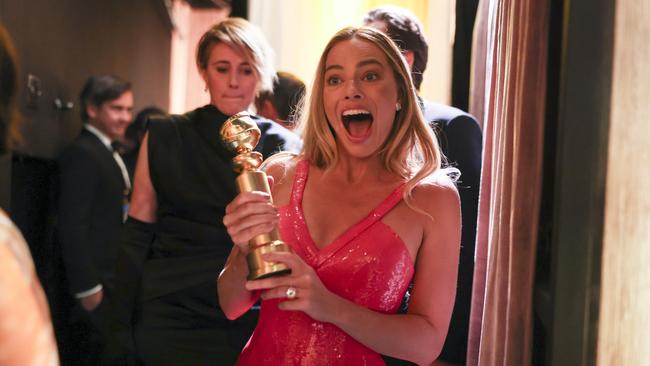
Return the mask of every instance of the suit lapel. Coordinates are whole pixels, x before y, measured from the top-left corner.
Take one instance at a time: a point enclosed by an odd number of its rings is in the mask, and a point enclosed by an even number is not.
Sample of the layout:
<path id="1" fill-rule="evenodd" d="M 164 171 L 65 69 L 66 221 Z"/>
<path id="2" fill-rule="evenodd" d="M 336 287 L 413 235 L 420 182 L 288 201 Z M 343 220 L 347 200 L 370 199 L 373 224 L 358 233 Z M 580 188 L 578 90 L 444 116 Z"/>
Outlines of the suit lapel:
<path id="1" fill-rule="evenodd" d="M 120 186 L 122 191 L 126 188 L 120 167 L 113 156 L 113 151 L 106 147 L 98 137 L 92 133 L 85 129 L 83 129 L 81 134 L 82 138 L 87 139 L 93 148 L 101 159 L 100 164 L 103 165 L 99 168 L 110 171 L 110 175 L 119 178 Z"/>

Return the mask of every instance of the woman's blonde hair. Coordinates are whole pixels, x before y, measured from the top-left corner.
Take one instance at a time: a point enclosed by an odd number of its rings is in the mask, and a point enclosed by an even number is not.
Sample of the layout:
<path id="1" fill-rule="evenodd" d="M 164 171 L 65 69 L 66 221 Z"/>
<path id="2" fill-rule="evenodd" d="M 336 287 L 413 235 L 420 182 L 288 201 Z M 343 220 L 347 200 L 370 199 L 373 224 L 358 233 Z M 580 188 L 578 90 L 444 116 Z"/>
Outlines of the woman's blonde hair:
<path id="1" fill-rule="evenodd" d="M 411 193 L 415 186 L 440 168 L 442 158 L 437 140 L 430 127 L 423 117 L 411 78 L 409 69 L 399 49 L 389 37 L 374 29 L 366 27 L 348 27 L 337 32 L 327 45 L 320 58 L 313 83 L 301 121 L 300 129 L 304 142 L 302 155 L 317 167 L 327 170 L 337 161 L 338 155 L 335 135 L 329 124 L 324 110 L 323 93 L 326 62 L 329 53 L 336 44 L 347 40 L 356 39 L 368 42 L 376 46 L 384 53 L 388 64 L 392 70 L 398 88 L 398 100 L 402 108 L 396 112 L 394 123 L 388 137 L 378 152 L 384 167 L 390 172 L 404 178 L 407 182 L 404 192 L 405 201 L 411 206 Z"/>
<path id="2" fill-rule="evenodd" d="M 260 79 L 260 84 L 258 92 L 273 91 L 273 83 L 276 76 L 276 71 L 273 64 L 274 60 L 274 52 L 267 42 L 261 31 L 254 25 L 242 18 L 233 17 L 226 19 L 215 25 L 203 34 L 200 40 L 197 48 L 196 61 L 199 70 L 204 70 L 208 67 L 208 62 L 211 50 L 217 44 L 223 42 L 237 49 L 249 59 Z"/>

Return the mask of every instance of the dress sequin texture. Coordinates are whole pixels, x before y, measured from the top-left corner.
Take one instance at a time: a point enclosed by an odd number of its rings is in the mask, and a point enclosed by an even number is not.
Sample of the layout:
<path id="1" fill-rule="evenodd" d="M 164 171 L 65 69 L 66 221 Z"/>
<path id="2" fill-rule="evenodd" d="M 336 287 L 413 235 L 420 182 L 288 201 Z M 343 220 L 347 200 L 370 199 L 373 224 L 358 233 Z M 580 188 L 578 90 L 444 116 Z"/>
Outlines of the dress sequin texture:
<path id="1" fill-rule="evenodd" d="M 302 198 L 309 170 L 309 161 L 300 161 L 297 166 L 290 203 L 280 209 L 279 227 L 283 240 L 315 270 L 326 287 L 331 291 L 349 300 L 379 312 L 396 313 L 415 270 L 408 251 L 402 240 L 380 219 L 402 200 L 403 184 L 394 190 L 375 210 L 324 248 L 318 249 L 310 235 L 302 211 Z M 254 333 L 241 355 L 237 365 L 385 365 L 379 354 L 360 343 L 332 324 L 320 322 L 299 311 L 282 311 L 277 308 L 278 302 L 283 300 L 273 299 L 262 302 L 259 321 Z"/>

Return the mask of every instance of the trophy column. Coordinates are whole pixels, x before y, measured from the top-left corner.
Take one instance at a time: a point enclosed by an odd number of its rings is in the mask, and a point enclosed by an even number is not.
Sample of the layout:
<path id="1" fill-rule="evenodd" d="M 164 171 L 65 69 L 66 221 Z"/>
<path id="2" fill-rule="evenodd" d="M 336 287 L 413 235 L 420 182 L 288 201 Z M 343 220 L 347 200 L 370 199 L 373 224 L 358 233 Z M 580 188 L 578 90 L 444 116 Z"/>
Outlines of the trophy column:
<path id="1" fill-rule="evenodd" d="M 267 176 L 263 171 L 258 170 L 263 158 L 260 153 L 253 151 L 259 140 L 260 130 L 247 112 L 240 112 L 225 121 L 220 131 L 222 140 L 226 147 L 238 153 L 233 160 L 234 171 L 240 173 L 235 182 L 240 192 L 246 192 L 259 191 L 271 194 Z M 259 235 L 249 241 L 250 252 L 247 256 L 249 271 L 248 280 L 254 280 L 272 276 L 290 273 L 291 269 L 282 263 L 263 261 L 262 254 L 273 252 L 290 252 L 288 245 L 281 240 L 276 226 L 271 232 Z"/>

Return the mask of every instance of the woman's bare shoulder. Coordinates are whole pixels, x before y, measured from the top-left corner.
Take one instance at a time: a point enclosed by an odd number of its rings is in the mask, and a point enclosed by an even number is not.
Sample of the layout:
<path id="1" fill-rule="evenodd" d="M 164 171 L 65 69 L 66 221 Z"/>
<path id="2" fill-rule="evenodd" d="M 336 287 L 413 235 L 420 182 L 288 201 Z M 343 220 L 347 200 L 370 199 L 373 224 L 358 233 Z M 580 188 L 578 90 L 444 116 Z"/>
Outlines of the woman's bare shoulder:
<path id="1" fill-rule="evenodd" d="M 276 183 L 293 175 L 298 162 L 300 161 L 299 155 L 283 152 L 274 155 L 264 161 L 260 168 L 275 179 Z"/>
<path id="2" fill-rule="evenodd" d="M 301 160 L 299 156 L 295 154 L 289 154 L 281 153 L 273 156 L 266 160 L 261 168 L 267 173 L 267 175 L 273 178 L 272 191 L 274 202 L 281 206 L 288 203 L 297 164 Z"/>
<path id="3" fill-rule="evenodd" d="M 455 183 L 447 174 L 444 170 L 439 170 L 421 181 L 417 184 L 412 193 L 413 203 L 434 217 L 442 210 L 451 209 L 457 209 L 459 206 L 459 195 Z"/>

